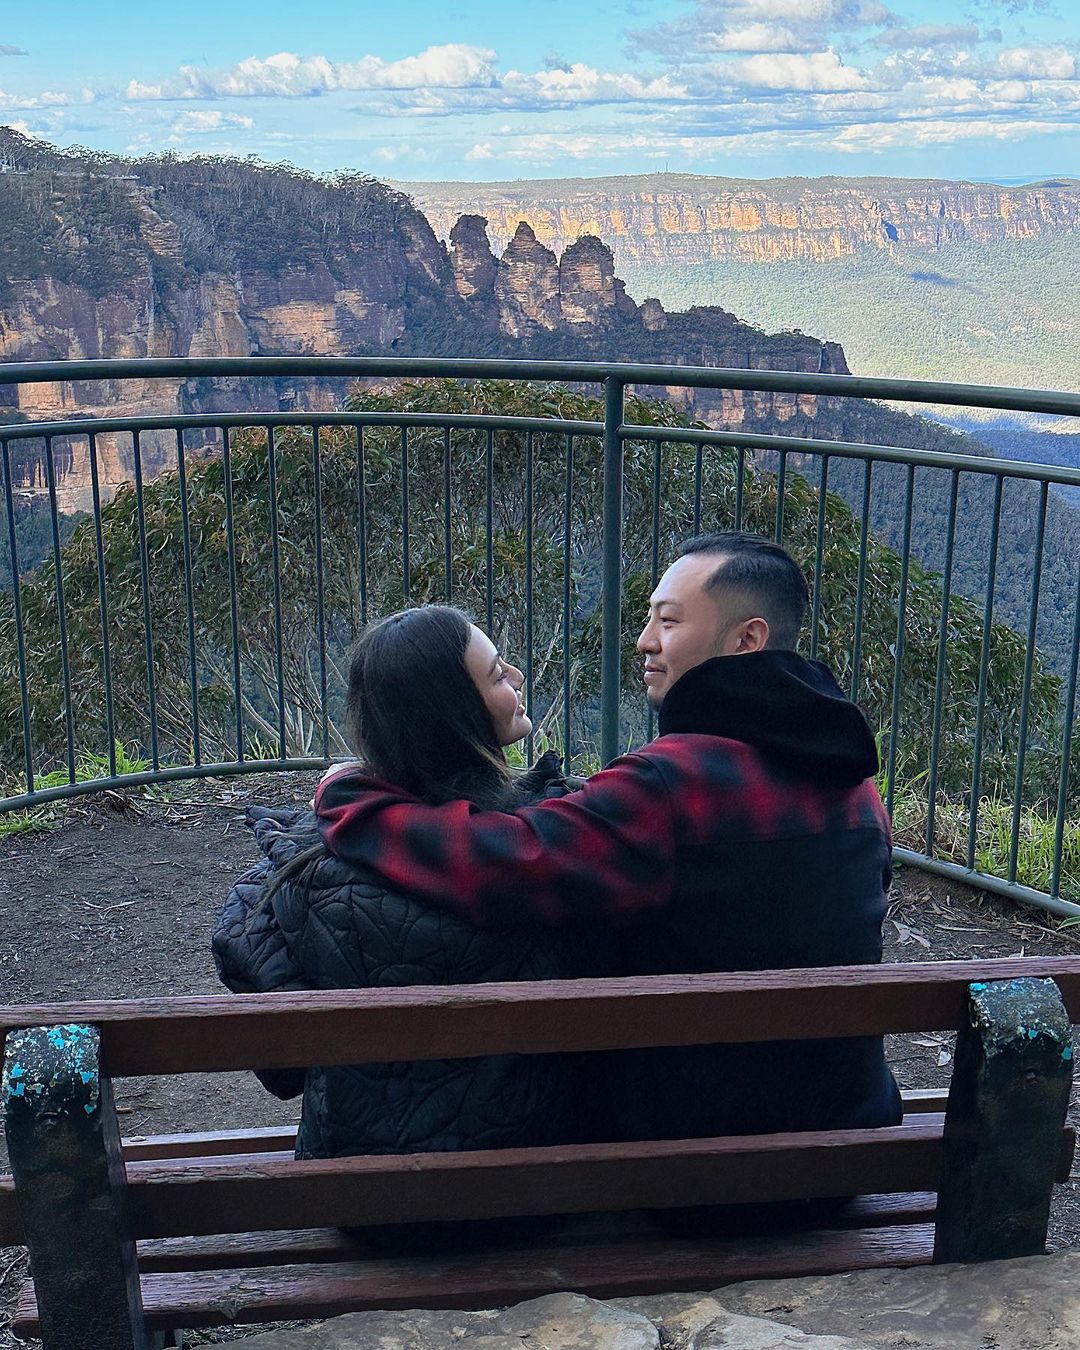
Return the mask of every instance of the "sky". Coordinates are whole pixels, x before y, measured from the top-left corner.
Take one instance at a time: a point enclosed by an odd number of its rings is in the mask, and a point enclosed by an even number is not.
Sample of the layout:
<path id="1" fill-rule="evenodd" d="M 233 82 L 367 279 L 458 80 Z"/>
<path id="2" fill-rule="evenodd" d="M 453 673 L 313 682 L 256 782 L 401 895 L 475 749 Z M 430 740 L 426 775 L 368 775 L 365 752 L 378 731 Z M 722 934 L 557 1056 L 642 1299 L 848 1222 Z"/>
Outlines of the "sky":
<path id="1" fill-rule="evenodd" d="M 1080 174 L 1080 4 L 1075 0 L 501 0 L 489 4 L 460 0 L 289 0 L 197 0 L 151 5 L 144 0 L 54 1 L 0 9 L 0 121 L 61 146 L 77 144 L 121 154 L 221 154 L 289 162 L 315 172 L 356 171 L 404 181 L 537 179 L 666 171 L 743 177 L 877 175 L 1018 181 Z"/>

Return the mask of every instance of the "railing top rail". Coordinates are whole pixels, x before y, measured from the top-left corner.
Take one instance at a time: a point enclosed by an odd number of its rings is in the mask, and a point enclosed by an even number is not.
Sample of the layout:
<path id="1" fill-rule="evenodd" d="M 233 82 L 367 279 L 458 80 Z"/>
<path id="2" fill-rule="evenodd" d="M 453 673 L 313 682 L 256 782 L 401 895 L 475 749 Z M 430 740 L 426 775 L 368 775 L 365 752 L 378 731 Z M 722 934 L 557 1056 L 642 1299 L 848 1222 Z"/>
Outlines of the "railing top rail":
<path id="1" fill-rule="evenodd" d="M 0 384 L 121 379 L 186 378 L 201 376 L 425 377 L 548 380 L 600 383 L 610 379 L 637 386 L 710 387 L 813 394 L 990 408 L 1080 417 L 1080 393 L 926 381 L 784 371 L 639 364 L 404 357 L 342 357 L 261 356 L 218 358 L 164 358 L 0 363 Z"/>
<path id="2" fill-rule="evenodd" d="M 0 427 L 0 442 L 95 435 L 109 432 L 140 433 L 149 431 L 235 428 L 258 429 L 273 427 L 376 427 L 380 426 L 530 432 L 535 434 L 603 437 L 603 423 L 576 419 L 542 418 L 463 413 L 355 412 L 292 412 L 232 414 L 187 414 L 133 417 L 83 418 L 62 422 L 37 422 Z M 772 434 L 625 424 L 618 429 L 622 439 L 742 447 L 879 461 L 986 474 L 1080 487 L 1080 469 L 982 456 Z"/>
<path id="3" fill-rule="evenodd" d="M 198 429 L 335 426 L 358 427 L 379 426 L 524 431 L 545 434 L 603 436 L 603 423 L 576 419 L 546 418 L 464 413 L 416 413 L 356 411 L 218 413 L 145 415 L 137 417 L 79 418 L 66 421 L 19 423 L 0 426 L 0 441 L 84 436 L 92 433 Z"/>

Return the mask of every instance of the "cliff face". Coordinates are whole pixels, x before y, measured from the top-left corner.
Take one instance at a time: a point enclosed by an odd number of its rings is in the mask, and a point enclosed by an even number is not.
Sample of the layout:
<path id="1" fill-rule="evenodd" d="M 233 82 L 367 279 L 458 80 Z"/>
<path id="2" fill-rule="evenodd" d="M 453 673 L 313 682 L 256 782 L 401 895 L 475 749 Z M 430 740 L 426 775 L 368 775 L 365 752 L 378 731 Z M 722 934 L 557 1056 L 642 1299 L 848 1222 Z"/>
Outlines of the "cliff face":
<path id="1" fill-rule="evenodd" d="M 392 349 L 408 333 L 406 300 L 358 267 L 350 287 L 326 266 L 277 275 L 255 272 L 204 275 L 188 287 L 160 294 L 149 266 L 124 294 L 96 298 L 80 288 L 48 278 L 14 283 L 11 298 L 0 310 L 0 353 L 7 361 L 180 355 L 331 354 Z M 795 333 L 771 340 L 720 308 L 704 307 L 669 315 L 655 298 L 636 306 L 615 274 L 611 250 L 594 237 L 583 237 L 556 258 L 522 221 L 507 249 L 497 259 L 488 247 L 483 218 L 465 217 L 454 226 L 449 259 L 436 253 L 430 261 L 435 277 L 444 276 L 447 309 L 461 321 L 459 355 L 475 351 L 469 339 L 488 339 L 478 354 L 490 355 L 492 339 L 509 339 L 505 354 L 526 355 L 537 336 L 574 343 L 569 357 L 648 361 L 663 364 L 849 373 L 841 347 Z M 287 405 L 325 410 L 337 406 L 341 389 L 300 382 L 295 389 L 266 389 L 266 383 L 223 379 L 188 383 L 176 381 L 72 382 L 21 386 L 9 392 L 9 405 L 34 420 L 57 420 L 73 415 L 135 415 L 157 412 L 265 410 Z M 738 427 L 786 422 L 798 414 L 813 419 L 828 402 L 811 396 L 672 388 L 658 391 L 711 424 Z M 73 436 L 55 440 L 59 509 L 89 510 L 93 498 L 86 438 Z M 131 439 L 126 433 L 102 433 L 97 440 L 100 485 L 106 498 L 133 474 Z M 44 460 L 34 442 L 16 450 L 11 471 L 17 487 L 32 494 L 46 491 Z M 140 440 L 147 476 L 175 466 L 174 433 L 148 432 Z"/>
<path id="2" fill-rule="evenodd" d="M 523 221 L 517 228 L 500 261 L 495 274 L 495 294 L 498 305 L 499 329 L 511 337 L 518 338 L 538 329 L 553 331 L 562 323 L 559 267 L 555 254 L 537 242 L 534 233 Z"/>
<path id="3" fill-rule="evenodd" d="M 492 252 L 485 217 L 465 213 L 448 226 L 449 248 L 440 243 L 425 218 L 401 195 L 368 179 L 334 186 L 285 172 L 217 161 L 126 165 L 139 173 L 71 172 L 66 162 L 28 165 L 0 176 L 0 208 L 11 227 L 0 241 L 0 360 L 20 361 L 169 356 L 210 357 L 268 354 L 372 354 L 399 351 L 431 355 L 536 356 L 846 372 L 841 349 L 795 333 L 769 338 L 717 307 L 668 315 L 657 300 L 635 305 L 617 276 L 611 249 L 594 235 L 578 236 L 556 255 L 524 219 L 514 224 L 505 247 Z M 0 388 L 0 403 L 34 421 L 85 415 L 331 408 L 339 403 L 344 382 L 199 380 L 68 382 Z M 693 413 L 724 425 L 782 422 L 798 414 L 815 418 L 825 401 L 759 394 L 676 393 Z M 74 435 L 55 441 L 60 509 L 86 509 L 91 501 L 88 442 Z M 97 437 L 100 481 L 105 496 L 133 474 L 131 438 L 127 433 Z M 14 482 L 25 492 L 45 490 L 41 445 L 27 441 L 13 455 Z M 140 442 L 147 475 L 175 465 L 175 435 L 146 432 Z"/>
<path id="4" fill-rule="evenodd" d="M 478 325 L 495 314 L 500 333 L 525 343 L 541 334 L 565 334 L 568 341 L 584 342 L 587 349 L 572 354 L 680 365 L 793 370 L 817 373 L 850 373 L 841 346 L 794 333 L 770 339 L 719 307 L 696 307 L 684 313 L 668 314 L 656 298 L 637 306 L 616 276 L 612 251 L 595 236 L 583 236 L 565 249 L 560 258 L 538 241 L 531 227 L 522 220 L 499 258 L 489 248 L 485 218 L 471 215 L 457 219 L 450 234 L 456 293 Z M 814 419 L 835 400 L 766 392 L 691 390 L 673 387 L 662 392 L 692 415 L 718 426 L 741 427 L 788 422 L 797 415 Z"/>
<path id="5" fill-rule="evenodd" d="M 829 260 L 849 255 L 865 244 L 885 250 L 907 246 L 936 249 L 953 243 L 1038 238 L 1080 230 L 1080 180 L 1011 188 L 962 182 L 879 179 L 794 179 L 751 181 L 669 174 L 633 177 L 482 184 L 402 184 L 443 239 L 461 211 L 474 211 L 486 216 L 494 246 L 504 246 L 523 219 L 541 243 L 560 252 L 584 235 L 596 235 L 612 247 L 616 262 L 694 263 L 714 261 Z"/>
<path id="6" fill-rule="evenodd" d="M 124 185 L 142 224 L 136 261 L 122 289 L 95 295 L 91 288 L 49 275 L 7 277 L 6 294 L 0 302 L 0 360 L 23 361 L 166 356 L 243 356 L 263 354 L 327 355 L 388 347 L 405 333 L 409 286 L 419 279 L 442 289 L 451 279 L 445 251 L 416 212 L 400 239 L 386 241 L 380 255 L 358 250 L 330 258 L 294 259 L 291 265 L 179 271 L 176 267 L 177 229 L 147 207 L 145 190 Z M 106 407 L 186 407 L 185 394 L 177 384 L 167 391 L 162 380 L 143 387 L 126 380 L 122 388 L 100 381 L 88 386 L 23 386 L 14 405 L 31 417 L 48 417 L 76 408 L 87 412 Z M 246 391 L 235 390 L 243 410 Z"/>

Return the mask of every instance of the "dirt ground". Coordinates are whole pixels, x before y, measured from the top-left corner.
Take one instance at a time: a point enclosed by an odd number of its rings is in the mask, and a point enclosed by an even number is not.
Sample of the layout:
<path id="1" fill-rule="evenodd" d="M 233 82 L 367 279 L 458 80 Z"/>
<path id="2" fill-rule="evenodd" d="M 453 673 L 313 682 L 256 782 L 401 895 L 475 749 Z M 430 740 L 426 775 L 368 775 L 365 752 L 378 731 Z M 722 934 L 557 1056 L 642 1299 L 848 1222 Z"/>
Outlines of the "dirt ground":
<path id="1" fill-rule="evenodd" d="M 162 797 L 93 796 L 72 803 L 62 824 L 46 833 L 20 834 L 0 840 L 0 1003 L 221 992 L 210 955 L 209 931 L 231 881 L 256 858 L 256 848 L 242 818 L 245 802 L 301 802 L 310 798 L 316 774 L 189 783 Z M 896 877 L 885 932 L 885 960 L 901 961 L 1079 953 L 1080 937 L 1042 913 L 1016 907 L 912 870 L 903 870 Z M 265 1092 L 250 1075 L 188 1075 L 184 1077 L 122 1080 L 115 1087 L 125 1135 L 242 1127 L 295 1120 L 299 1103 L 282 1103 Z M 901 1087 L 946 1086 L 952 1069 L 949 1037 L 917 1035 L 889 1037 L 889 1058 Z M 1080 1169 L 1072 1181 L 1056 1189 L 1050 1235 L 1050 1249 L 1080 1248 Z M 0 1254 L 0 1313 L 13 1296 L 24 1264 L 16 1251 Z M 0 1320 L 0 1347 L 17 1345 Z M 1080 1110 L 1074 1101 L 1070 1116 L 1080 1126 Z"/>

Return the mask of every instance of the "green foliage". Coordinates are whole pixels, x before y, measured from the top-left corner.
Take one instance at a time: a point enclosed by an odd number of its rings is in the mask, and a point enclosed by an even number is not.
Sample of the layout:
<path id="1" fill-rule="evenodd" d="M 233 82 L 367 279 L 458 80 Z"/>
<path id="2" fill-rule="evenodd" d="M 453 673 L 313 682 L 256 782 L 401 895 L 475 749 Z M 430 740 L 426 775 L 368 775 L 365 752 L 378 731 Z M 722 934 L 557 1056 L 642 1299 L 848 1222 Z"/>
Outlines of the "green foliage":
<path id="1" fill-rule="evenodd" d="M 59 823 L 61 811 L 47 806 L 24 810 L 7 812 L 0 815 L 0 839 L 20 834 L 41 833 L 55 828 Z"/>
<path id="2" fill-rule="evenodd" d="M 0 174 L 0 208 L 5 224 L 0 261 L 0 298 L 16 280 L 48 277 L 83 288 L 96 298 L 130 290 L 138 278 L 148 279 L 159 291 L 167 282 L 193 281 L 200 271 L 250 269 L 283 273 L 319 264 L 333 273 L 344 259 L 363 254 L 367 263 L 406 287 L 402 243 L 416 214 L 405 196 L 364 175 L 345 172 L 322 178 L 291 165 L 205 156 L 181 159 L 170 153 L 131 161 L 74 147 L 63 151 L 25 137 L 10 128 L 0 128 L 0 155 L 10 170 Z M 150 247 L 144 235 L 164 226 L 170 248 Z M 414 289 L 424 290 L 424 276 L 418 267 L 411 277 Z"/>
<path id="3" fill-rule="evenodd" d="M 52 524 L 47 499 L 40 497 L 16 497 L 14 501 L 15 539 L 21 574 L 31 573 L 53 547 Z M 12 587 L 11 555 L 6 519 L 0 522 L 0 590 L 7 591 Z M 58 516 L 58 529 L 61 546 L 71 537 L 81 514 L 66 514 Z"/>
<path id="4" fill-rule="evenodd" d="M 45 276 L 83 288 L 96 298 L 123 289 L 145 269 L 146 262 L 130 185 L 119 179 L 69 171 L 61 178 L 50 173 L 0 174 L 0 205 L 5 223 L 3 267 L 0 282 L 3 294 L 9 292 L 12 280 Z"/>
<path id="5" fill-rule="evenodd" d="M 1017 836 L 1017 881 L 1036 889 L 1049 891 L 1052 879 L 1056 837 L 1056 817 L 1043 806 L 1021 805 Z M 978 802 L 974 864 L 976 870 L 990 876 L 1007 877 L 1012 847 L 1014 803 L 1000 796 L 986 796 Z M 941 795 L 935 805 L 934 856 L 966 866 L 969 823 L 968 804 Z M 893 799 L 893 818 L 895 842 L 921 853 L 926 848 L 927 801 L 916 785 L 907 785 Z M 1063 835 L 1059 893 L 1063 899 L 1080 902 L 1080 831 L 1074 821 L 1067 821 Z"/>

